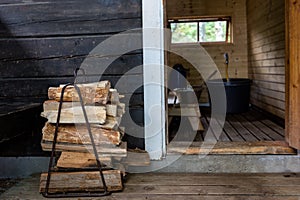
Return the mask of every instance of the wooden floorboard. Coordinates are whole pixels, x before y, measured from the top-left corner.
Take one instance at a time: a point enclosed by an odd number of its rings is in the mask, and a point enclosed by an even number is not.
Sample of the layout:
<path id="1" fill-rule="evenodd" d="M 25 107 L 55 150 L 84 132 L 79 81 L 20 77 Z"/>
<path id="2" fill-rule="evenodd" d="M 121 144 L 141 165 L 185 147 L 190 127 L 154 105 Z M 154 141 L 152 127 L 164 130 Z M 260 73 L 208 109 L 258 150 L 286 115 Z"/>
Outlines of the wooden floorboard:
<path id="1" fill-rule="evenodd" d="M 218 199 L 231 200 L 246 199 L 269 200 L 273 199 L 282 200 L 300 200 L 300 174 L 215 174 L 179 173 L 148 173 L 146 174 L 129 174 L 124 183 L 124 189 L 122 192 L 114 193 L 110 196 L 106 197 L 92 198 L 75 198 L 76 199 L 100 199 L 109 200 L 118 199 L 131 200 L 144 199 L 163 200 L 204 199 L 214 200 Z M 13 199 L 44 199 L 39 192 L 39 174 L 22 181 L 2 194 L 0 199 L 12 200 Z M 73 198 L 63 198 L 67 200 L 75 199 Z"/>
<path id="2" fill-rule="evenodd" d="M 228 141 L 239 142 L 246 141 L 244 142 L 267 141 L 284 141 L 284 132 L 285 132 L 284 128 L 280 126 L 272 121 L 265 115 L 258 111 L 254 110 L 249 110 L 251 111 L 245 113 L 239 114 L 229 114 L 226 116 L 226 120 L 224 125 L 222 134 L 217 137 L 216 134 L 214 139 L 216 139 L 223 142 Z M 210 118 L 209 114 L 204 112 L 201 120 L 203 123 L 206 130 L 202 133 L 204 139 L 208 130 L 209 126 Z"/>
<path id="3" fill-rule="evenodd" d="M 265 134 L 259 129 L 246 119 L 244 116 L 238 115 L 239 116 L 235 116 L 235 119 L 240 121 L 240 123 L 256 138 L 252 141 L 257 141 L 255 140 L 262 141 L 272 141 L 273 139 L 267 135 Z M 249 141 L 247 138 L 246 141 Z"/>
<path id="4" fill-rule="evenodd" d="M 284 140 L 284 137 L 281 135 L 284 135 L 284 131 L 283 129 L 279 129 L 277 125 L 277 128 L 269 128 L 273 126 L 274 126 L 275 123 L 272 122 L 266 118 L 260 117 L 258 121 L 257 116 L 258 115 L 260 114 L 256 111 L 251 111 L 246 115 L 245 113 L 244 115 L 249 121 L 258 128 L 264 133 L 274 140 Z M 279 130 L 283 132 L 280 135 L 279 132 L 278 134 Z M 266 122 L 264 123 L 262 123 L 262 122 L 263 119 Z M 267 126 L 265 123 L 269 124 L 271 125 L 269 126 Z M 278 129 L 277 131 L 274 130 Z"/>
<path id="5" fill-rule="evenodd" d="M 227 116 L 224 128 L 227 133 L 231 139 L 231 141 L 236 142 L 247 141 L 243 138 L 247 135 L 251 135 L 248 130 L 243 127 L 238 121 L 232 119 L 232 116 Z M 230 125 L 230 130 L 229 128 Z M 229 126 L 226 126 L 227 125 Z"/>

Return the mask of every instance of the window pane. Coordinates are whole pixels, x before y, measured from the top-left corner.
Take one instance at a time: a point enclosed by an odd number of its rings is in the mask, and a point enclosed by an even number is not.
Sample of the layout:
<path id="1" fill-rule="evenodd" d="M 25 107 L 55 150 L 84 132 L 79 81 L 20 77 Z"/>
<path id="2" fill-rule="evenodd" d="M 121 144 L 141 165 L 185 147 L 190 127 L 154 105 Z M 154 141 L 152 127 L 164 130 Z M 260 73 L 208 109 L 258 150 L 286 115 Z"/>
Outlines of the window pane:
<path id="1" fill-rule="evenodd" d="M 199 36 L 200 42 L 225 42 L 226 40 L 226 28 L 227 22 L 225 21 L 212 21 L 210 22 L 199 22 Z"/>
<path id="2" fill-rule="evenodd" d="M 171 23 L 172 41 L 172 43 L 182 43 L 197 42 L 197 22 L 188 22 L 186 23 Z"/>

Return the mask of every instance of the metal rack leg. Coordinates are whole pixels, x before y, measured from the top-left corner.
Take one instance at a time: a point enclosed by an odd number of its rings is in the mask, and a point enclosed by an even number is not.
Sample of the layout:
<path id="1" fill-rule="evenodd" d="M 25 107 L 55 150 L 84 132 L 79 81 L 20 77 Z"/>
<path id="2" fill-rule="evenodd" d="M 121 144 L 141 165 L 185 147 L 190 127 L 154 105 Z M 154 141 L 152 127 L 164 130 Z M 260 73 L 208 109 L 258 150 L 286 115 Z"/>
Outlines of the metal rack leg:
<path id="1" fill-rule="evenodd" d="M 43 196 L 49 198 L 55 198 L 74 197 L 98 197 L 110 195 L 111 193 L 108 191 L 104 176 L 99 157 L 94 140 L 91 130 L 90 124 L 88 120 L 87 114 L 85 109 L 84 104 L 81 93 L 79 87 L 75 84 L 66 84 L 62 89 L 59 105 L 57 118 L 55 131 L 53 141 L 51 153 L 51 157 L 49 162 L 48 171 L 45 189 L 45 192 L 41 192 Z M 74 86 L 79 97 L 86 124 L 91 141 L 91 142 L 93 149 L 94 155 L 95 155 L 100 176 L 100 180 L 103 184 L 104 193 L 64 193 L 62 194 L 50 193 L 49 190 L 51 180 L 51 176 L 53 164 L 53 160 L 55 156 L 55 152 L 57 140 L 59 124 L 60 122 L 60 118 L 63 101 L 63 98 L 65 90 L 68 86 Z"/>

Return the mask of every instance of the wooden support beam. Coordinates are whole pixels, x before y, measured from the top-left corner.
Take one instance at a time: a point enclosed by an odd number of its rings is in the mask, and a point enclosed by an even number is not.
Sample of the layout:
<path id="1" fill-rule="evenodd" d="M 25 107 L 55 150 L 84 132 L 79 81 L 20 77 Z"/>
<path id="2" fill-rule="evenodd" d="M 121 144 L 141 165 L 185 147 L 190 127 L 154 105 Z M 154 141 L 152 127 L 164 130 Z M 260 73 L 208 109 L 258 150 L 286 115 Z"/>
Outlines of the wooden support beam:
<path id="1" fill-rule="evenodd" d="M 287 35 L 287 46 L 286 50 L 287 62 L 286 80 L 288 81 L 287 90 L 287 101 L 286 107 L 287 111 L 286 120 L 286 139 L 290 145 L 295 148 L 300 149 L 300 78 L 299 80 L 300 74 L 300 27 L 300 2 L 293 0 L 286 0 L 287 16 L 286 15 L 287 23 L 286 29 Z"/>

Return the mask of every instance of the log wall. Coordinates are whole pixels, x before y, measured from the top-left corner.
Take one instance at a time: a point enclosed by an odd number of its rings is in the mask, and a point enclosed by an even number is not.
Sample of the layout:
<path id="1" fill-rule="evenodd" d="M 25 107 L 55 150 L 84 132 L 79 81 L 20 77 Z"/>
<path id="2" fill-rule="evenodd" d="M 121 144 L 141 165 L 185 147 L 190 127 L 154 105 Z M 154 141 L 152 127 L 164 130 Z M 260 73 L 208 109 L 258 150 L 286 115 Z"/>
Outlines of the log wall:
<path id="1" fill-rule="evenodd" d="M 285 115 L 285 0 L 272 0 L 268 1 L 254 0 L 247 0 L 247 9 L 248 39 L 249 43 L 248 47 L 249 57 L 249 75 L 252 80 L 253 78 L 253 84 L 251 90 L 251 103 L 271 113 L 284 119 Z"/>
<path id="2" fill-rule="evenodd" d="M 202 45 L 217 66 L 223 78 L 225 78 L 224 52 L 229 54 L 229 76 L 232 78 L 248 78 L 248 65 L 247 42 L 247 34 L 246 5 L 246 0 L 238 0 L 232 1 L 216 0 L 212 1 L 204 0 L 169 0 L 167 3 L 167 18 L 170 19 L 178 17 L 191 17 L 224 15 L 232 17 L 233 33 L 233 42 L 230 44 L 204 44 Z M 174 55 L 170 55 L 169 60 L 169 66 L 171 67 L 177 63 L 182 63 L 184 67 L 190 69 L 188 80 L 192 85 L 198 85 L 202 84 L 202 79 L 200 74 L 187 62 L 179 57 Z M 170 46 L 175 49 L 180 49 L 184 48 L 187 53 L 189 51 L 193 60 L 197 60 L 201 63 L 201 58 L 196 53 L 195 55 L 192 49 L 195 48 L 195 44 L 188 47 L 187 43 L 183 45 L 177 44 Z M 206 92 L 204 92 L 201 98 L 201 101 L 208 101 Z"/>

